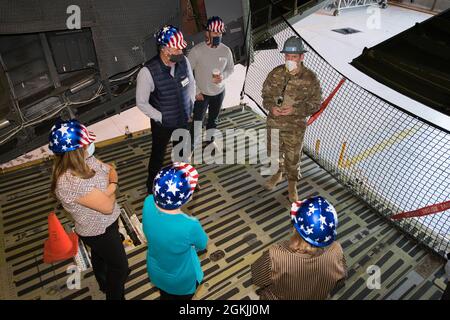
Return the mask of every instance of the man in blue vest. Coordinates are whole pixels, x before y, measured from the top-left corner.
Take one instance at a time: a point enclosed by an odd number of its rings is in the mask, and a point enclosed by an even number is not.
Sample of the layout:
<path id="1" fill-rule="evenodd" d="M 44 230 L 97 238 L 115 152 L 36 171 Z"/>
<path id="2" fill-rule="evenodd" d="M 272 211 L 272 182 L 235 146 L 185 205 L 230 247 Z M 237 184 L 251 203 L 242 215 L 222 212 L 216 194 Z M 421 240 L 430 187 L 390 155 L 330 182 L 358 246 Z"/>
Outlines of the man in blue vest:
<path id="1" fill-rule="evenodd" d="M 189 60 L 183 54 L 183 50 L 187 45 L 180 30 L 172 25 L 166 25 L 155 34 L 158 50 L 158 54 L 146 63 L 137 75 L 136 102 L 139 109 L 151 119 L 152 147 L 148 168 L 147 189 L 148 193 L 152 194 L 153 180 L 162 167 L 167 146 L 175 129 L 188 129 L 195 99 L 196 86 Z"/>

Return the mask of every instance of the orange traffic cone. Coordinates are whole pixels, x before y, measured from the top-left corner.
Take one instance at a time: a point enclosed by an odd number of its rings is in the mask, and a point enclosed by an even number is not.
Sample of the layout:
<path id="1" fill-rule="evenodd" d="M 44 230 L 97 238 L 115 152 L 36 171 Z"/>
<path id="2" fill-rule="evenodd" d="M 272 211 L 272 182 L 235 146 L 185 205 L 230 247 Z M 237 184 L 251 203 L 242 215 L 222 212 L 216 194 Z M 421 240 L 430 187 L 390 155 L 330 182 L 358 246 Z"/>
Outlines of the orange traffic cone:
<path id="1" fill-rule="evenodd" d="M 78 236 L 73 232 L 67 234 L 62 225 L 57 217 L 54 212 L 51 212 L 48 217 L 48 224 L 49 238 L 45 241 L 44 246 L 44 263 L 50 263 L 68 259 L 73 257 L 77 254 L 78 250 Z"/>

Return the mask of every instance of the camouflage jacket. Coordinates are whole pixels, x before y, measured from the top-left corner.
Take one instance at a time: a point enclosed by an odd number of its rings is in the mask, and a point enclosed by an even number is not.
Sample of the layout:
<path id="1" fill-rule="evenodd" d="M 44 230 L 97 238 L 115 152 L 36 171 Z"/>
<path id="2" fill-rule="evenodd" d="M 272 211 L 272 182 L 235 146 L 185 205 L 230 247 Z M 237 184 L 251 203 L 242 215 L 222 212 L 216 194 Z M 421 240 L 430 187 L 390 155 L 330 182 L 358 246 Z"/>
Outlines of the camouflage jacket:
<path id="1" fill-rule="evenodd" d="M 284 65 L 276 66 L 268 75 L 263 85 L 262 93 L 263 103 L 263 107 L 269 111 L 267 119 L 267 125 L 272 128 L 285 129 L 290 130 L 294 128 L 306 128 L 306 119 L 320 109 L 321 105 L 321 96 L 322 92 L 319 81 L 315 73 L 311 70 L 305 67 L 302 62 L 301 70 L 297 75 L 292 75 L 288 73 Z M 272 113 L 272 107 L 277 106 L 294 106 L 294 112 L 292 115 L 275 117 Z"/>

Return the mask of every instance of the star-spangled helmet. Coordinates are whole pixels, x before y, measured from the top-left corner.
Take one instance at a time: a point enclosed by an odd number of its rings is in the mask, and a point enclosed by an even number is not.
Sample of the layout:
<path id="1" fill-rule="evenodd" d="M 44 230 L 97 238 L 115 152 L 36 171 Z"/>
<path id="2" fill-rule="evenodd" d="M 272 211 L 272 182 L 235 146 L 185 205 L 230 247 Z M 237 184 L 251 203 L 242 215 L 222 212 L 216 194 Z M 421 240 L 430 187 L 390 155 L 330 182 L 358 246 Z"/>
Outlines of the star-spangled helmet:
<path id="1" fill-rule="evenodd" d="M 166 25 L 160 29 L 155 35 L 156 39 L 157 46 L 166 46 L 171 48 L 182 49 L 186 48 L 187 44 L 184 38 L 182 32 L 178 28 L 171 25 Z"/>
<path id="2" fill-rule="evenodd" d="M 216 16 L 211 16 L 207 21 L 206 28 L 208 31 L 215 32 L 224 33 L 225 31 L 225 25 L 223 21 L 220 17 Z"/>
<path id="3" fill-rule="evenodd" d="M 167 210 L 174 210 L 179 208 L 189 201 L 197 185 L 199 175 L 195 168 L 189 164 L 181 162 L 176 162 L 164 168 L 163 167 L 155 178 L 153 185 L 153 194 L 155 202 L 159 208 Z"/>
<path id="4" fill-rule="evenodd" d="M 328 246 L 334 242 L 337 234 L 336 230 L 338 222 L 337 214 L 335 209 L 327 200 L 320 196 L 316 196 L 305 200 L 294 202 L 291 208 L 291 221 L 297 231 L 304 240 L 311 245 L 317 247 L 324 247 Z"/>
<path id="5" fill-rule="evenodd" d="M 75 119 L 65 121 L 58 121 L 51 129 L 49 136 L 49 148 L 53 153 L 58 154 L 62 154 L 66 152 L 72 151 L 85 146 L 89 145 L 96 140 L 96 136 L 77 120 Z"/>

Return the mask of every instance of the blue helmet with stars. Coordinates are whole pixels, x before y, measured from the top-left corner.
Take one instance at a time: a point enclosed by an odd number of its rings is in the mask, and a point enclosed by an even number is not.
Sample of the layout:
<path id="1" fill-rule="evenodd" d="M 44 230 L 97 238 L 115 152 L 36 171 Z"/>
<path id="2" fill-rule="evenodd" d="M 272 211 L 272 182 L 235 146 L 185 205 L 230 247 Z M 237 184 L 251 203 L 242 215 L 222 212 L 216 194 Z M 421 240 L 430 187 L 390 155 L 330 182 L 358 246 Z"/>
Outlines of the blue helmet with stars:
<path id="1" fill-rule="evenodd" d="M 322 248 L 331 245 L 336 240 L 337 232 L 336 232 L 338 221 L 336 210 L 327 200 L 320 196 L 316 196 L 305 200 L 294 202 L 291 208 L 291 220 L 296 230 L 306 242 L 313 246 Z"/>
<path id="2" fill-rule="evenodd" d="M 197 185 L 198 179 L 198 173 L 195 168 L 189 164 L 181 162 L 176 162 L 164 168 L 163 167 L 155 178 L 153 185 L 153 196 L 156 204 L 159 207 L 166 210 L 174 210 L 179 208 L 189 201 Z"/>
<path id="3" fill-rule="evenodd" d="M 165 25 L 155 34 L 156 42 L 158 46 L 164 46 L 179 49 L 183 49 L 187 47 L 187 43 L 184 39 L 182 32 L 176 27 L 172 25 Z"/>
<path id="4" fill-rule="evenodd" d="M 49 148 L 53 153 L 58 154 L 62 154 L 66 152 L 72 151 L 82 147 L 90 145 L 91 143 L 95 141 L 96 137 L 92 132 L 89 132 L 87 128 L 76 119 L 72 119 L 67 121 L 63 121 L 59 120 L 51 129 L 49 136 Z"/>

